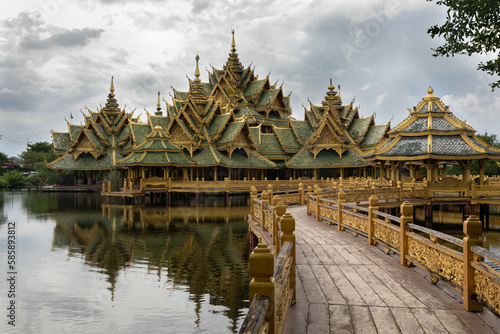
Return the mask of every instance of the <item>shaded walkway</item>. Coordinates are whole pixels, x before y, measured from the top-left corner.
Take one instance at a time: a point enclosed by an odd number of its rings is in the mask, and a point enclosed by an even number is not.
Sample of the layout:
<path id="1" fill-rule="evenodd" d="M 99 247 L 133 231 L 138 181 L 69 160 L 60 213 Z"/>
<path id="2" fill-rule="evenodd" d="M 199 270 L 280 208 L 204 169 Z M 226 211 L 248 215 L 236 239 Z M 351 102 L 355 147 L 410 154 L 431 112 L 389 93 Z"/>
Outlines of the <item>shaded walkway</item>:
<path id="1" fill-rule="evenodd" d="M 500 319 L 487 310 L 479 313 L 471 313 L 464 310 L 461 301 L 461 295 L 445 283 L 439 282 L 435 287 L 420 269 L 400 266 L 398 259 L 386 255 L 381 249 L 367 244 L 366 237 L 354 237 L 352 233 L 338 231 L 336 226 L 330 226 L 323 222 L 316 222 L 314 218 L 306 215 L 305 206 L 286 208 L 296 220 L 297 304 L 290 309 L 286 329 L 286 333 L 413 333 L 500 333 Z"/>

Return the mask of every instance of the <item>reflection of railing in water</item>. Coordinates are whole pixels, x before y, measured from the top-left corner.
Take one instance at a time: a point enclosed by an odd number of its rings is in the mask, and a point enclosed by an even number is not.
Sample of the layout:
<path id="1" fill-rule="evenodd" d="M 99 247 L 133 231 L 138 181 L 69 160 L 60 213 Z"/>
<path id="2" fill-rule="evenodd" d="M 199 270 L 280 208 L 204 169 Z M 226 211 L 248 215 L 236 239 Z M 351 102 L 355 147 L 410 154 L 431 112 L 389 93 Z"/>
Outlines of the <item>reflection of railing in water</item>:
<path id="1" fill-rule="evenodd" d="M 500 271 L 494 268 L 500 264 L 499 256 L 481 247 L 482 224 L 476 216 L 470 216 L 463 224 L 465 238 L 461 240 L 437 231 L 413 224 L 413 207 L 411 203 L 405 201 L 401 206 L 401 218 L 378 211 L 378 196 L 372 195 L 359 202 L 368 200 L 368 207 L 360 206 L 354 203 L 347 203 L 348 194 L 341 189 L 337 194 L 337 198 L 323 199 L 321 189 L 316 189 L 316 195 L 308 195 L 307 214 L 312 215 L 319 221 L 325 220 L 330 224 L 336 224 L 339 230 L 349 229 L 354 235 L 362 234 L 366 236 L 370 245 L 380 244 L 385 246 L 386 253 L 392 251 L 399 254 L 401 266 L 415 265 L 421 267 L 429 272 L 431 279 L 434 283 L 441 279 L 448 282 L 463 294 L 464 308 L 468 311 L 482 311 L 482 305 L 479 301 L 500 315 Z M 463 250 L 458 251 L 441 244 L 443 242 L 450 243 Z"/>
<path id="2" fill-rule="evenodd" d="M 273 197 L 276 202 L 274 206 L 269 205 L 266 199 L 258 199 L 252 193 L 252 210 L 250 228 L 261 241 L 251 254 L 249 259 L 250 273 L 253 278 L 249 287 L 250 307 L 247 315 L 240 329 L 240 333 L 283 333 L 287 314 L 290 307 L 295 301 L 296 297 L 295 279 L 295 237 L 293 233 L 295 229 L 295 220 L 290 214 L 286 213 L 286 206 L 280 201 L 278 196 Z M 276 245 L 275 250 L 276 258 L 266 243 L 267 238 L 270 245 Z"/>

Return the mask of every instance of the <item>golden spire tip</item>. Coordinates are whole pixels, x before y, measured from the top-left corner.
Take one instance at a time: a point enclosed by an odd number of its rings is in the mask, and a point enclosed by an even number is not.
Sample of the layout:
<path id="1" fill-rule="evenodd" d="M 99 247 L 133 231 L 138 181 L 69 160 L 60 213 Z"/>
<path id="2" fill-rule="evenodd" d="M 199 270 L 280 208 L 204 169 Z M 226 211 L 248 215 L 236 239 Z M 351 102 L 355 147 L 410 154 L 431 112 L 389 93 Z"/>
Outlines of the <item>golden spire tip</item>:
<path id="1" fill-rule="evenodd" d="M 198 55 L 197 54 L 195 58 L 196 62 L 195 77 L 196 77 L 195 82 L 200 82 L 201 80 L 199 78 L 200 74 L 199 69 L 199 64 L 198 66 L 199 59 L 200 59 Z"/>
<path id="2" fill-rule="evenodd" d="M 110 92 L 113 93 L 114 91 L 113 77 L 112 75 L 111 82 Z"/>
<path id="3" fill-rule="evenodd" d="M 160 107 L 160 91 L 158 91 L 158 96 L 157 107 Z"/>
<path id="4" fill-rule="evenodd" d="M 429 93 L 427 94 L 433 94 L 434 91 L 433 90 L 431 86 L 429 86 L 429 88 L 427 92 Z"/>
<path id="5" fill-rule="evenodd" d="M 232 42 L 231 46 L 234 52 L 235 48 L 236 45 L 235 44 L 234 32 L 235 33 L 234 29 L 232 29 Z"/>

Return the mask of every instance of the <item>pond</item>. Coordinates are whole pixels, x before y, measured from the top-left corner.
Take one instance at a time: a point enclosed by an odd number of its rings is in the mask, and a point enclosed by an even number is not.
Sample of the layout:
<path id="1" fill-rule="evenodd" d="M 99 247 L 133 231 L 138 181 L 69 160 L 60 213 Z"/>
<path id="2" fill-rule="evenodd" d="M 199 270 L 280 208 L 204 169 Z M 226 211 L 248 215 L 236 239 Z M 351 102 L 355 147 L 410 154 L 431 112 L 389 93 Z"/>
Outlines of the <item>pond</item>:
<path id="1" fill-rule="evenodd" d="M 248 310 L 248 258 L 250 250 L 247 219 L 248 207 L 210 207 L 206 208 L 178 207 L 168 208 L 102 204 L 101 198 L 98 194 L 70 193 L 2 192 L 0 198 L 0 253 L 4 277 L 9 273 L 7 254 L 9 229 L 15 222 L 15 297 L 6 298 L 9 287 L 4 278 L 0 285 L 3 314 L 0 329 L 1 333 L 134 333 L 147 331 L 153 333 L 231 333 L 237 332 Z M 8 325 L 7 308 L 13 300 L 15 304 L 15 328 Z"/>

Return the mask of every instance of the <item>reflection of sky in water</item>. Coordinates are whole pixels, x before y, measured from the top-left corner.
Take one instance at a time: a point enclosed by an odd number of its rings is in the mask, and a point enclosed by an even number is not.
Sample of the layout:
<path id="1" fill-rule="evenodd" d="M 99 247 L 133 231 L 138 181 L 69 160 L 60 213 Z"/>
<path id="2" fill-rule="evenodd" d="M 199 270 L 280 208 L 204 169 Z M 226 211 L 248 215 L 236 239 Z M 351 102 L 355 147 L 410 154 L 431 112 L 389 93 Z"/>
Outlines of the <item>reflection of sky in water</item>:
<path id="1" fill-rule="evenodd" d="M 4 200 L 3 215 L 8 222 L 17 222 L 17 261 L 16 328 L 9 327 L 3 319 L 0 323 L 0 333 L 109 333 L 162 332 L 181 333 L 208 332 L 212 333 L 229 332 L 234 325 L 224 314 L 228 312 L 227 307 L 209 304 L 211 297 L 207 294 L 198 296 L 200 308 L 198 310 L 189 286 L 173 282 L 167 274 L 168 268 L 162 268 L 162 272 L 159 276 L 156 268 L 149 268 L 147 261 L 140 261 L 125 269 L 119 271 L 113 295 L 110 289 L 109 277 L 104 269 L 86 264 L 84 255 L 80 253 L 78 247 L 73 247 L 70 253 L 69 247 L 53 247 L 55 220 L 40 213 L 27 214 L 22 202 L 24 194 L 0 194 Z M 7 224 L 3 223 L 0 227 L 0 259 L 3 269 L 6 264 L 6 246 Z M 2 310 L 6 304 L 6 280 L 2 279 L 0 286 Z M 238 328 L 247 309 L 241 309 L 237 326 Z"/>

